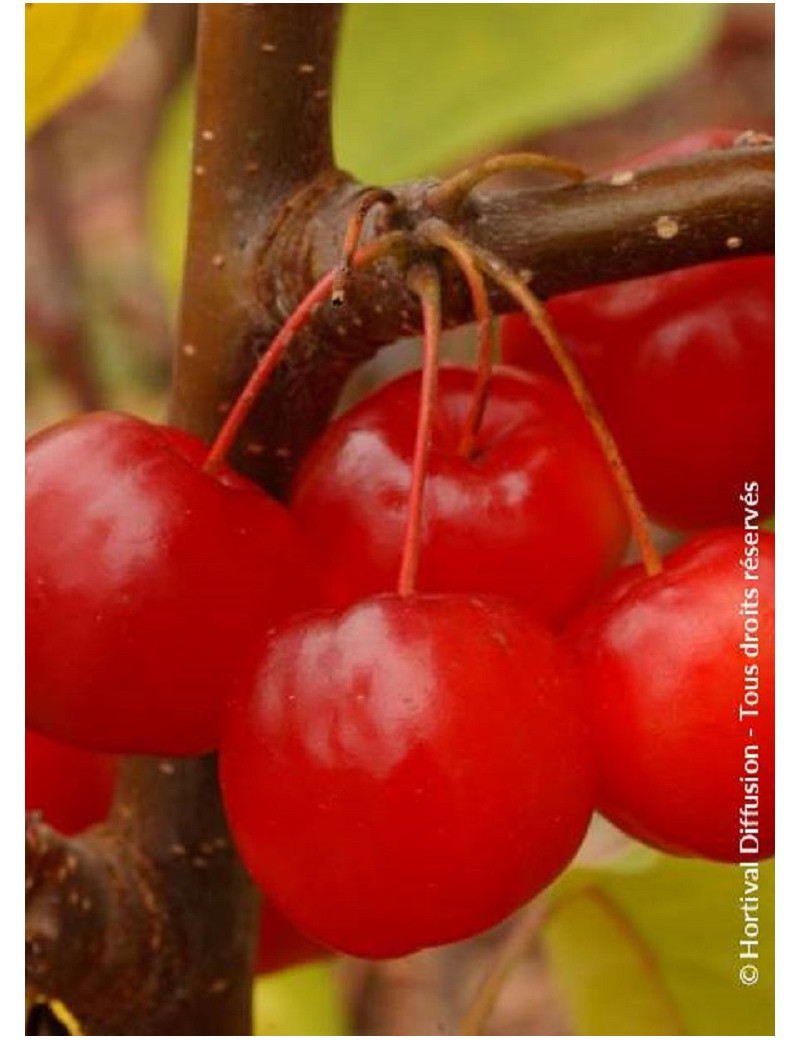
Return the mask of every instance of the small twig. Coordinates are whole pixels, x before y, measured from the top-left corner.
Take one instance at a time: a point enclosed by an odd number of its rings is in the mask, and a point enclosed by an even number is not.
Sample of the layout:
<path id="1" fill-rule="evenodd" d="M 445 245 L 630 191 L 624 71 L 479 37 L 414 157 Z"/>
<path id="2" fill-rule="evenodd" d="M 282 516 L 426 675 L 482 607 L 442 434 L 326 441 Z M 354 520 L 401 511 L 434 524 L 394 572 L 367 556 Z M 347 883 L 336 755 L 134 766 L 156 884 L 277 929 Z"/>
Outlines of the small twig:
<path id="1" fill-rule="evenodd" d="M 345 231 L 342 260 L 334 272 L 331 301 L 334 306 L 340 306 L 344 303 L 346 284 L 352 269 L 355 255 L 358 247 L 366 218 L 373 208 L 380 204 L 391 205 L 397 200 L 390 190 L 379 188 L 367 188 L 358 198 L 358 205 L 349 220 Z"/>
<path id="2" fill-rule="evenodd" d="M 362 973 L 358 987 L 351 998 L 353 1035 L 439 1036 L 455 1035 L 452 994 L 453 981 L 449 973 L 448 956 L 452 951 L 441 947 L 424 950 L 411 956 L 393 960 L 360 963 Z"/>
<path id="3" fill-rule="evenodd" d="M 428 190 L 424 196 L 429 209 L 444 219 L 453 219 L 472 190 L 485 180 L 502 172 L 524 169 L 551 172 L 565 177 L 572 182 L 579 182 L 585 179 L 586 174 L 582 167 L 568 160 L 543 154 L 523 152 L 499 155 L 481 160 L 461 170 Z"/>
<path id="4" fill-rule="evenodd" d="M 481 1035 L 505 983 L 511 971 L 527 953 L 535 939 L 546 916 L 546 905 L 540 900 L 535 900 L 516 917 L 505 939 L 496 952 L 489 970 L 477 990 L 460 1022 L 458 1035 Z"/>

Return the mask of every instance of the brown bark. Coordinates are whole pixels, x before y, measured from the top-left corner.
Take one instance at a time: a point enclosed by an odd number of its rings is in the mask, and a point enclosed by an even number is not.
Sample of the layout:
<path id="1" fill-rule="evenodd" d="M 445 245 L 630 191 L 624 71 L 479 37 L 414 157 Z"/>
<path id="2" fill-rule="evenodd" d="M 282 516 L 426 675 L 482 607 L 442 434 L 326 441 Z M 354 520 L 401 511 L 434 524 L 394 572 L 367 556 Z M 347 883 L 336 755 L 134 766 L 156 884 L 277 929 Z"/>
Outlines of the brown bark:
<path id="1" fill-rule="evenodd" d="M 530 277 L 530 285 L 541 298 L 594 284 L 647 275 L 718 259 L 769 252 L 774 248 L 774 151 L 769 145 L 707 153 L 656 169 L 638 172 L 628 184 L 606 178 L 566 187 L 478 193 L 454 223 L 456 229 Z M 245 425 L 236 458 L 240 468 L 278 494 L 284 494 L 299 459 L 326 421 L 350 372 L 383 345 L 420 331 L 419 306 L 404 282 L 403 271 L 390 259 L 352 276 L 344 306 L 323 305 L 309 328 L 295 342 Z M 249 262 L 237 270 L 240 316 L 223 337 L 218 317 L 193 327 L 183 349 L 190 351 L 184 369 L 186 392 L 214 383 L 217 393 L 198 397 L 197 431 L 208 437 L 219 423 L 220 413 L 234 399 L 258 355 L 309 288 L 338 261 L 347 220 L 361 186 L 335 172 L 328 171 L 292 194 L 250 245 Z M 469 295 L 454 265 L 444 262 L 443 311 L 447 327 L 471 320 Z M 404 219 L 412 227 L 429 215 L 423 199 L 429 181 L 394 187 Z M 510 298 L 494 290 L 491 300 L 498 313 L 512 308 Z M 382 218 L 380 214 L 367 223 L 368 234 Z"/>
<path id="2" fill-rule="evenodd" d="M 76 839 L 66 839 L 38 820 L 29 821 L 26 831 L 26 975 L 30 990 L 63 1000 L 88 1035 L 235 1035 L 248 1032 L 256 898 L 231 843 L 219 800 L 213 757 L 201 759 L 173 760 L 127 759 L 123 766 L 115 808 L 108 822 Z"/>
<path id="3" fill-rule="evenodd" d="M 72 840 L 62 837 L 34 817 L 26 828 L 26 980 L 31 993 L 63 1000 L 89 1035 L 250 1035 L 252 975 L 258 898 L 232 845 L 222 809 L 214 756 L 182 760 L 126 759 L 121 772 L 114 810 L 108 823 Z M 230 293 L 214 296 L 204 272 L 215 269 L 216 252 L 236 253 L 240 235 L 254 231 L 239 205 L 258 209 L 266 222 L 292 187 L 330 164 L 328 106 L 313 98 L 312 108 L 298 107 L 295 79 L 285 74 L 315 52 L 320 75 L 312 94 L 329 75 L 338 9 L 334 4 L 308 8 L 291 5 L 208 5 L 202 10 L 198 62 L 199 93 L 195 167 L 205 161 L 210 176 L 195 175 L 183 319 L 184 331 L 216 319 L 220 365 L 236 341 L 224 333 L 239 326 L 243 284 L 230 263 Z M 222 379 L 213 363 L 206 371 L 206 383 L 198 382 L 184 352 L 177 353 L 172 418 L 178 426 L 209 434 L 207 401 L 218 423 Z M 206 154 L 210 142 L 202 130 L 216 126 L 221 164 Z M 270 52 L 248 46 L 254 42 L 275 44 L 282 56 L 279 63 L 266 60 Z M 309 129 L 306 137 L 295 132 L 300 118 Z M 231 191 L 234 172 L 240 194 Z"/>

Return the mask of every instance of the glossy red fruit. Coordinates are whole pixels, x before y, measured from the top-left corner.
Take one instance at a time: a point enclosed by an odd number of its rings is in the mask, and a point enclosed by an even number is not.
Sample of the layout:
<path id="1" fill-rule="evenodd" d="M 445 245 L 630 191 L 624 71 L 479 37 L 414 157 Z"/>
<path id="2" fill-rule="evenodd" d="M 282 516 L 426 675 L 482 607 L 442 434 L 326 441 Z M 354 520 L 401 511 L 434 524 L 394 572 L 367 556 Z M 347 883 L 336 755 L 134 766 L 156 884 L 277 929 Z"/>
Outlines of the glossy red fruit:
<path id="1" fill-rule="evenodd" d="M 387 595 L 366 600 L 343 612 L 318 612 L 291 623 L 265 644 L 257 669 L 229 711 L 221 749 L 222 790 L 235 841 L 253 877 L 303 933 L 334 949 L 365 957 L 389 957 L 464 938 L 492 926 L 537 893 L 565 867 L 581 843 L 592 810 L 593 788 L 585 714 L 569 659 L 555 638 L 523 607 L 505 600 L 454 595 Z"/>
<path id="2" fill-rule="evenodd" d="M 764 516 L 774 509 L 774 334 L 774 257 L 756 257 L 716 263 L 563 295 L 547 304 L 550 315 L 585 376 L 615 437 L 648 513 L 667 526 L 688 530 L 736 522 L 740 515 L 738 490 L 745 480 L 759 481 Z M 507 363 L 561 378 L 544 344 L 523 315 L 510 315 L 501 325 L 502 355 Z M 671 142 L 627 164 L 628 168 L 661 163 L 704 148 L 730 146 L 738 135 L 736 131 L 711 129 Z"/>
<path id="3" fill-rule="evenodd" d="M 473 457 L 464 458 L 457 451 L 475 386 L 475 372 L 466 368 L 454 367 L 441 370 L 423 515 L 418 589 L 425 591 L 488 592 L 523 600 L 546 620 L 559 621 L 590 595 L 619 562 L 628 540 L 628 525 L 621 500 L 591 430 L 568 391 L 551 380 L 498 368 L 491 382 L 490 396 Z M 326 595 L 338 607 L 396 586 L 405 529 L 421 375 L 414 371 L 385 386 L 330 425 L 308 455 L 295 483 L 291 510 L 317 548 Z"/>
<path id="4" fill-rule="evenodd" d="M 260 910 L 255 974 L 266 974 L 281 971 L 291 967 L 330 956 L 331 951 L 301 933 L 275 905 L 269 896 L 264 896 Z"/>
<path id="5" fill-rule="evenodd" d="M 752 258 L 692 268 L 654 277 L 595 288 L 554 299 L 549 305 L 550 314 L 585 376 L 613 432 L 645 507 L 655 520 L 683 530 L 735 522 L 740 512 L 738 492 L 745 480 L 759 481 L 765 516 L 774 509 L 774 258 Z M 503 356 L 507 362 L 550 374 L 555 372 L 543 345 L 522 315 L 511 315 L 502 325 Z"/>
<path id="6" fill-rule="evenodd" d="M 26 729 L 25 738 L 25 810 L 42 812 L 47 822 L 65 834 L 74 834 L 106 818 L 111 806 L 116 768 L 114 757 L 80 750 L 45 737 Z"/>
<path id="7" fill-rule="evenodd" d="M 31 438 L 26 450 L 26 624 L 27 724 L 39 732 L 93 751 L 164 754 L 199 754 L 217 746 L 222 703 L 242 658 L 265 628 L 312 601 L 306 553 L 287 511 L 229 468 L 212 477 L 200 469 L 206 450 L 198 438 L 123 415 L 98 413 L 63 423 Z"/>
<path id="8" fill-rule="evenodd" d="M 754 857 L 751 837 L 740 849 L 740 811 L 758 790 L 759 858 L 769 857 L 774 852 L 774 537 L 761 531 L 757 547 L 746 544 L 741 528 L 715 531 L 694 538 L 667 559 L 663 573 L 647 578 L 638 567 L 623 572 L 605 596 L 569 627 L 568 638 L 580 661 L 585 691 L 592 704 L 600 778 L 599 808 L 606 816 L 635 838 L 667 851 L 732 862 Z M 758 715 L 739 714 L 754 709 Z"/>

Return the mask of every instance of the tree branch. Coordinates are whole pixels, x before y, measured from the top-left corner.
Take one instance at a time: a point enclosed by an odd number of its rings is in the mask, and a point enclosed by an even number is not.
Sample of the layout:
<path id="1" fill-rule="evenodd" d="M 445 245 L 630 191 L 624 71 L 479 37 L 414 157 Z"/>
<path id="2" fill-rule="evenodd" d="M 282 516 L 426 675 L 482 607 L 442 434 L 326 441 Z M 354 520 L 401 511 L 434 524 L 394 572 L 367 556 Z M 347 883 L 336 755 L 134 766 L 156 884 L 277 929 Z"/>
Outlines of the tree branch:
<path id="1" fill-rule="evenodd" d="M 152 1033 L 226 1035 L 234 1024 L 248 1022 L 256 899 L 230 841 L 219 801 L 213 757 L 199 760 L 126 760 L 116 803 L 109 822 L 74 839 L 64 838 L 35 817 L 26 823 L 26 968 L 28 985 L 36 992 L 61 998 L 88 1034 L 135 1035 Z"/>
<path id="2" fill-rule="evenodd" d="M 89 1035 L 249 1035 L 258 897 L 230 841 L 221 802 L 214 755 L 196 759 L 126 758 L 121 769 L 114 810 L 107 824 L 74 839 L 65 839 L 34 818 L 26 829 L 27 875 L 27 983 L 33 993 L 63 1000 Z M 252 233 L 276 221 L 286 193 L 330 165 L 328 94 L 338 5 L 210 4 L 201 6 L 194 181 L 183 310 L 184 343 L 193 336 L 202 348 L 197 364 L 185 349 L 176 353 L 172 422 L 207 435 L 221 419 L 220 405 L 228 388 L 225 375 L 248 320 L 242 293 Z"/>
<path id="3" fill-rule="evenodd" d="M 181 349 L 178 353 L 171 418 L 178 424 L 210 440 L 221 421 L 220 403 L 230 399 L 229 390 L 252 364 L 252 355 L 242 357 L 236 345 L 247 338 L 252 322 L 249 284 L 253 267 L 253 249 L 262 250 L 288 215 L 284 200 L 319 177 L 322 185 L 342 179 L 332 168 L 330 125 L 330 90 L 335 37 L 339 19 L 339 5 L 256 4 L 204 5 L 199 29 L 198 58 L 203 73 L 198 82 L 190 230 L 184 284 Z"/>
<path id="4" fill-rule="evenodd" d="M 766 145 L 706 153 L 658 168 L 558 188 L 477 194 L 453 227 L 527 275 L 534 291 L 542 298 L 596 284 L 650 275 L 683 266 L 774 251 L 774 149 Z M 383 345 L 421 330 L 419 306 L 392 260 L 352 274 L 344 307 L 322 306 L 308 330 L 295 343 L 247 423 L 235 460 L 241 469 L 278 493 L 284 494 L 298 462 L 327 419 L 350 372 Z M 339 261 L 343 235 L 361 185 L 326 174 L 294 194 L 251 252 L 252 267 L 243 283 L 241 306 L 247 317 L 237 329 L 238 344 L 222 377 L 226 400 L 233 400 L 257 356 L 310 287 Z M 472 320 L 469 293 L 456 266 L 444 260 L 443 308 L 446 326 Z M 412 227 L 430 215 L 424 199 L 430 180 L 394 187 L 405 222 Z M 493 291 L 492 302 L 497 313 L 513 308 L 507 295 Z M 371 216 L 366 235 L 374 234 L 380 217 Z"/>

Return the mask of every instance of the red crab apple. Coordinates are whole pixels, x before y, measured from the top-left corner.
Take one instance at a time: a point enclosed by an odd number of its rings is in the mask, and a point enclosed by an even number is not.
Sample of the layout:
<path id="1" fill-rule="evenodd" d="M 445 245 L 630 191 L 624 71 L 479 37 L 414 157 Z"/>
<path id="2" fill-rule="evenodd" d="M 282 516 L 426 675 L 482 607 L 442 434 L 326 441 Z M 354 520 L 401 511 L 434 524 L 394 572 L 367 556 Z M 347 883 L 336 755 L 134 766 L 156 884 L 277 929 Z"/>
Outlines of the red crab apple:
<path id="1" fill-rule="evenodd" d="M 559 621 L 590 595 L 620 560 L 629 537 L 626 515 L 611 474 L 589 426 L 567 390 L 548 378 L 498 369 L 491 379 L 489 397 L 474 452 L 465 458 L 458 449 L 476 383 L 473 369 L 447 366 L 440 373 L 423 513 L 418 587 L 420 591 L 487 592 L 520 599 L 548 621 Z M 421 376 L 414 371 L 386 385 L 327 427 L 302 466 L 293 490 L 291 509 L 318 553 L 324 590 L 332 605 L 341 606 L 393 588 L 400 563 L 410 485 Z"/>
<path id="2" fill-rule="evenodd" d="M 25 738 L 25 811 L 40 811 L 48 823 L 66 834 L 74 834 L 106 818 L 111 805 L 116 768 L 114 757 L 80 750 L 71 746 L 52 740 L 26 729 Z"/>
<path id="3" fill-rule="evenodd" d="M 212 476 L 201 469 L 207 448 L 195 436 L 123 415 L 97 412 L 59 425 L 32 437 L 26 448 L 26 649 L 28 725 L 46 735 L 92 750 L 130 753 L 199 754 L 217 746 L 222 703 L 241 660 L 264 629 L 312 600 L 307 554 L 286 510 L 228 467 Z"/>
<path id="4" fill-rule="evenodd" d="M 638 567 L 621 572 L 608 591 L 568 628 L 567 638 L 579 661 L 585 692 L 592 706 L 599 771 L 599 808 L 607 817 L 635 838 L 670 852 L 738 862 L 754 850 L 763 859 L 774 852 L 774 536 L 761 531 L 745 543 L 741 528 L 698 535 L 666 559 L 662 573 L 647 578 Z M 758 848 L 750 838 L 740 849 L 740 824 L 758 822 Z M 746 820 L 739 814 L 748 805 Z"/>
<path id="5" fill-rule="evenodd" d="M 765 516 L 774 509 L 774 258 L 758 257 L 724 262 L 587 290 L 559 297 L 548 305 L 550 315 L 585 376 L 616 439 L 647 512 L 665 525 L 688 530 L 732 522 L 741 514 L 737 494 L 744 480 L 758 479 Z M 502 325 L 503 357 L 509 363 L 555 375 L 544 346 L 523 315 L 511 315 Z"/>
<path id="6" fill-rule="evenodd" d="M 255 668 L 228 709 L 220 752 L 222 789 L 232 833 L 251 875 L 304 934 L 331 948 L 364 957 L 390 957 L 470 936 L 495 924 L 546 886 L 570 861 L 585 832 L 593 805 L 593 778 L 585 713 L 570 661 L 559 642 L 522 606 L 496 598 L 459 595 L 386 595 L 367 599 L 344 611 L 319 611 L 293 621 L 267 639 Z"/>
<path id="7" fill-rule="evenodd" d="M 740 518 L 739 489 L 746 479 L 760 482 L 762 516 L 774 510 L 774 370 L 775 324 L 774 257 L 753 257 L 724 261 L 562 295 L 548 303 L 549 314 L 581 369 L 613 433 L 648 514 L 667 526 L 689 530 L 736 522 Z M 523 314 L 513 314 L 501 323 L 502 356 L 511 365 L 561 378 L 542 341 Z M 705 148 L 717 148 L 734 143 L 736 131 L 710 129 L 673 141 L 629 163 L 625 169 L 665 162 Z M 733 235 L 727 242 L 733 258 L 744 241 Z"/>

